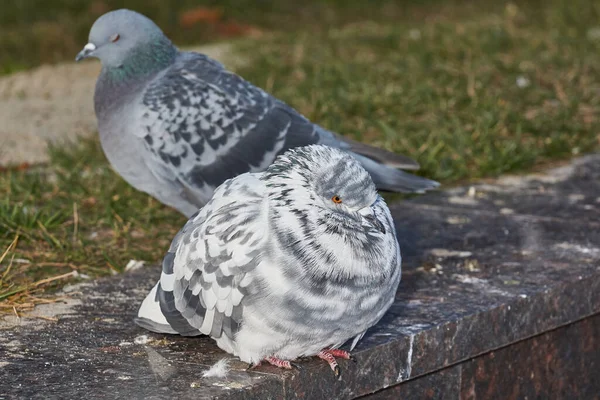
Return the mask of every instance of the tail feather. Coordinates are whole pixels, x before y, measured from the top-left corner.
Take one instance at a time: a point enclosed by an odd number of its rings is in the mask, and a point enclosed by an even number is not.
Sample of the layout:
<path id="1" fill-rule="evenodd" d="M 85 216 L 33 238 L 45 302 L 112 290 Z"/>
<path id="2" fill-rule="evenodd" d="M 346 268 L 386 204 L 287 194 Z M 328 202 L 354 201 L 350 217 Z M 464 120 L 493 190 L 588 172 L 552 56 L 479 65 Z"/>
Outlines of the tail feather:
<path id="1" fill-rule="evenodd" d="M 416 161 L 406 156 L 362 143 L 337 134 L 333 134 L 341 143 L 341 147 L 354 153 L 361 155 L 379 163 L 386 165 L 392 168 L 410 170 L 418 170 L 420 167 Z"/>
<path id="2" fill-rule="evenodd" d="M 157 297 L 157 291 L 158 285 L 157 283 L 141 304 L 136 318 L 134 318 L 134 322 L 138 325 L 153 332 L 160 333 L 164 333 L 177 334 L 178 332 L 172 328 L 161 311 L 160 303 Z"/>
<path id="3" fill-rule="evenodd" d="M 370 174 L 377 188 L 380 190 L 405 193 L 420 193 L 437 188 L 440 184 L 438 182 L 417 176 L 389 166 L 380 164 L 367 157 L 360 155 L 352 154 L 359 160 L 363 166 Z"/>

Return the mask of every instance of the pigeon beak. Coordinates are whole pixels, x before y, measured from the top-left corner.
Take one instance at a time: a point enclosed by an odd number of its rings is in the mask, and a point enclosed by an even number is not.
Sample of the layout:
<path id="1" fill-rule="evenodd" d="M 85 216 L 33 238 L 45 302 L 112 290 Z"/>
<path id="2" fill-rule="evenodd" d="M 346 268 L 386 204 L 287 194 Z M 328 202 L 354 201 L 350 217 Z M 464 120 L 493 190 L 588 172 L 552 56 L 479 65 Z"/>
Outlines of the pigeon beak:
<path id="1" fill-rule="evenodd" d="M 76 63 L 92 55 L 92 53 L 96 50 L 96 46 L 92 43 L 87 43 L 84 47 L 78 54 L 75 59 Z"/>
<path id="2" fill-rule="evenodd" d="M 384 235 L 386 233 L 386 229 L 382 222 L 376 217 L 375 212 L 373 206 L 369 206 L 363 208 L 359 210 L 359 214 L 361 214 L 364 220 L 366 220 L 369 224 L 375 228 Z"/>

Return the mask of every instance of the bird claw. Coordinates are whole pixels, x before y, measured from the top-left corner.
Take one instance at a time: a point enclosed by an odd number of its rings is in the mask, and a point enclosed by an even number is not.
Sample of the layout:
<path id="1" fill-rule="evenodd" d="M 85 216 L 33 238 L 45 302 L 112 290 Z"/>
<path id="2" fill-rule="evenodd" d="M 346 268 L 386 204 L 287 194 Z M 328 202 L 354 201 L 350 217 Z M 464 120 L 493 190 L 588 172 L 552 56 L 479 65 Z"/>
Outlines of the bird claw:
<path id="1" fill-rule="evenodd" d="M 299 370 L 303 370 L 303 367 L 299 364 L 295 362 L 290 362 L 290 365 L 296 369 Z"/>
<path id="2" fill-rule="evenodd" d="M 335 349 L 325 349 L 317 354 L 318 357 L 324 360 L 328 363 L 334 374 L 336 378 L 341 378 L 341 369 L 337 362 L 336 357 L 341 358 L 352 360 L 356 362 L 350 354 L 349 352 L 343 350 Z"/>
<path id="3" fill-rule="evenodd" d="M 258 367 L 263 363 L 260 361 L 258 362 L 253 364 L 249 364 L 247 368 L 246 367 L 246 371 L 254 370 L 254 369 Z"/>
<path id="4" fill-rule="evenodd" d="M 339 378 L 341 375 L 341 367 L 340 369 L 339 365 L 335 365 L 335 367 L 333 367 L 334 376 L 337 378 Z"/>

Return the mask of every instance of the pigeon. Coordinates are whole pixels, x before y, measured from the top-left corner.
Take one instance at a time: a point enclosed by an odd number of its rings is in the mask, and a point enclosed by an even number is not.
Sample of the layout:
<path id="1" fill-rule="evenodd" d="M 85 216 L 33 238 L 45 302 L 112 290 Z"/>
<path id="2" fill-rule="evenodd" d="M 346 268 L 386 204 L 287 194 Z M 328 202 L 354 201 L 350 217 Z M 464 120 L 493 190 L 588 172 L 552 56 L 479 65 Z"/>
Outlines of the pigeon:
<path id="1" fill-rule="evenodd" d="M 189 336 L 208 335 L 222 349 L 254 367 L 265 361 L 276 366 L 290 369 L 297 358 L 315 356 L 327 361 L 336 375 L 341 373 L 335 357 L 350 359 L 350 353 L 338 348 L 351 339 L 351 351 L 369 328 L 379 321 L 393 303 L 401 276 L 401 255 L 393 220 L 385 201 L 378 193 L 370 175 L 355 158 L 342 150 L 322 145 L 309 145 L 288 150 L 262 172 L 242 174 L 226 181 L 217 188 L 211 200 L 193 216 L 175 236 L 163 261 L 160 279 L 141 304 L 135 322 L 140 326 L 154 332 Z"/>
<path id="2" fill-rule="evenodd" d="M 228 70 L 220 63 L 202 54 L 179 51 L 152 20 L 136 12 L 122 9 L 105 13 L 97 19 L 90 30 L 89 41 L 77 56 L 76 62 L 92 56 L 101 60 L 102 68 L 96 84 L 94 102 L 102 148 L 111 165 L 129 184 L 189 217 L 211 198 L 215 188 L 227 180 L 243 173 L 264 171 L 278 156 L 290 148 L 319 144 L 340 148 L 352 154 L 368 170 L 378 189 L 397 192 L 422 192 L 439 186 L 436 182 L 404 172 L 399 168 L 416 170 L 420 166 L 412 159 L 348 139 L 314 124 L 291 107 Z"/>

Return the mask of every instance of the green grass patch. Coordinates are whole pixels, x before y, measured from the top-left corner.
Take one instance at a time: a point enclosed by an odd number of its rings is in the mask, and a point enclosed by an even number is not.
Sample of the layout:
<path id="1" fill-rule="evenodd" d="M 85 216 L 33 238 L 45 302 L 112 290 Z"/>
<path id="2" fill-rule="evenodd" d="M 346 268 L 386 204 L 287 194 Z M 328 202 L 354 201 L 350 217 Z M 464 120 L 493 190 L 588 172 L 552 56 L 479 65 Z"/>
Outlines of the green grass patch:
<path id="1" fill-rule="evenodd" d="M 520 6 L 493 2 L 428 2 L 418 5 L 388 1 L 362 2 L 310 1 L 299 8 L 285 1 L 270 11 L 262 10 L 264 3 L 235 9 L 222 2 L 226 15 L 279 33 L 239 43 L 240 56 L 251 61 L 236 72 L 291 104 L 314 121 L 331 130 L 416 158 L 424 168 L 420 173 L 448 185 L 467 180 L 492 177 L 509 172 L 523 172 L 534 167 L 600 148 L 600 5 L 582 0 L 554 0 L 545 2 L 527 2 Z M 10 311 L 36 303 L 42 290 L 59 286 L 75 272 L 93 277 L 121 272 L 131 259 L 158 263 L 172 238 L 184 222 L 183 216 L 130 187 L 110 169 L 95 138 L 73 146 L 54 147 L 48 166 L 0 171 L 0 257 L 0 306 L 0 311 Z M 16 57 L 14 63 L 24 66 L 40 60 Z M 57 11 L 57 21 L 69 20 L 70 11 Z M 85 22 L 85 35 L 91 21 Z"/>
<path id="2" fill-rule="evenodd" d="M 133 9 L 146 15 L 155 21 L 177 45 L 195 45 L 233 37 L 259 33 L 303 31 L 308 32 L 323 31 L 353 21 L 368 19 L 392 21 L 428 18 L 432 11 L 459 14 L 471 8 L 469 1 L 461 0 L 415 0 L 405 1 L 383 0 L 307 0 L 303 1 L 281 0 L 180 0 L 176 1 L 156 0 L 4 0 L 0 14 L 0 74 L 12 72 L 33 66 L 73 59 L 87 41 L 89 30 L 96 18 L 108 11 L 121 8 Z M 190 17 L 195 18 L 195 22 L 190 24 Z"/>
<path id="3" fill-rule="evenodd" d="M 156 263 L 161 259 L 173 236 L 186 220 L 182 216 L 146 195 L 133 189 L 109 168 L 96 139 L 87 139 L 76 145 L 51 149 L 50 165 L 21 170 L 10 170 L 0 173 L 0 252 L 8 251 L 0 265 L 0 301 L 10 299 L 20 305 L 22 299 L 28 304 L 34 293 L 49 287 L 38 282 L 74 271 L 81 277 L 95 277 L 122 272 L 130 260 L 141 260 Z M 64 280 L 48 282 L 51 288 L 61 284 Z M 13 311 L 4 307 L 0 311 Z"/>
<path id="4" fill-rule="evenodd" d="M 587 2 L 553 1 L 542 8 L 507 6 L 497 12 L 481 9 L 476 17 L 413 23 L 360 22 L 322 32 L 278 36 L 260 43 L 248 43 L 242 53 L 252 60 L 239 74 L 290 103 L 311 119 L 328 128 L 395 151 L 411 155 L 420 161 L 425 175 L 448 183 L 460 180 L 496 176 L 503 173 L 524 170 L 544 161 L 563 159 L 598 148 L 600 140 L 600 39 L 596 32 L 600 23 L 600 5 Z"/>

